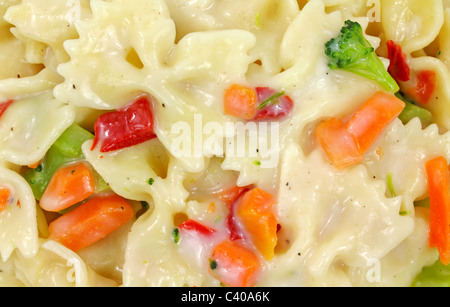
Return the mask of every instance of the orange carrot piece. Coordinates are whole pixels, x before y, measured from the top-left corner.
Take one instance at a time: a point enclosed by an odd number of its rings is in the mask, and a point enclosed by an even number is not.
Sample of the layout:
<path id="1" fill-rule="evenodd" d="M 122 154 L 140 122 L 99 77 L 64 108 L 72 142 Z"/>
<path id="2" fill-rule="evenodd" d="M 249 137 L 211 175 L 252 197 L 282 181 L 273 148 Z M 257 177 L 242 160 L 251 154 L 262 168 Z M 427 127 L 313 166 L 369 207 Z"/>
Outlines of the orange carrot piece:
<path id="1" fill-rule="evenodd" d="M 90 196 L 95 192 L 95 179 L 89 167 L 84 162 L 80 162 L 75 164 L 71 164 L 63 167 L 56 171 L 52 177 L 40 201 L 40 207 L 45 210 L 55 212 L 65 209 L 88 198 Z"/>
<path id="2" fill-rule="evenodd" d="M 363 160 L 363 154 L 360 150 L 354 138 L 345 128 L 345 124 L 338 119 L 332 118 L 320 124 L 316 131 L 316 135 L 318 142 L 333 165 L 339 169 L 344 169 Z"/>
<path id="3" fill-rule="evenodd" d="M 221 200 L 229 207 L 231 207 L 231 204 L 241 196 L 245 191 L 249 189 L 249 187 L 248 186 L 242 187 L 236 186 L 236 185 L 229 188 L 226 188 L 219 191 L 212 193 Z"/>
<path id="4" fill-rule="evenodd" d="M 224 97 L 224 110 L 226 114 L 249 120 L 253 119 L 256 113 L 257 95 L 255 90 L 242 86 L 235 84 L 226 89 Z"/>
<path id="5" fill-rule="evenodd" d="M 11 199 L 11 192 L 9 188 L 5 187 L 0 187 L 0 212 L 4 210 L 9 203 Z"/>
<path id="6" fill-rule="evenodd" d="M 129 221 L 133 217 L 134 213 L 132 206 L 123 198 L 115 194 L 99 195 L 93 197 L 83 204 L 53 221 L 49 224 L 50 239 L 57 241 L 72 250 L 77 251 L 90 245 L 105 237 L 112 232 Z"/>
<path id="7" fill-rule="evenodd" d="M 450 199 L 448 163 L 445 157 L 440 156 L 426 162 L 425 166 L 428 182 L 428 186 L 430 202 L 430 209 L 429 226 L 430 230 L 429 237 L 429 243 L 431 247 L 437 247 L 440 255 L 440 259 L 443 264 L 448 265 L 450 262 Z"/>
<path id="8" fill-rule="evenodd" d="M 237 241 L 232 241 L 226 240 L 215 247 L 210 258 L 210 265 L 209 270 L 210 274 L 225 284 L 232 287 L 248 287 L 253 286 L 256 282 L 257 276 L 260 269 L 260 263 L 257 256 L 251 251 L 242 245 Z"/>
<path id="9" fill-rule="evenodd" d="M 333 164 L 339 169 L 344 169 L 361 161 L 365 153 L 372 145 L 384 130 L 395 118 L 399 116 L 405 107 L 405 103 L 394 95 L 381 92 L 377 92 L 353 115 L 347 123 L 334 118 L 326 121 L 317 128 L 316 134 L 318 142 L 324 150 L 326 154 Z"/>
<path id="10" fill-rule="evenodd" d="M 253 243 L 259 252 L 268 260 L 272 259 L 274 256 L 274 250 L 277 243 L 277 220 L 274 213 L 274 206 L 276 202 L 275 198 L 269 193 L 258 188 L 254 188 L 244 194 L 237 204 L 237 216 L 250 236 Z"/>
<path id="11" fill-rule="evenodd" d="M 389 123 L 399 116 L 405 107 L 405 103 L 394 95 L 381 92 L 377 92 L 356 112 L 348 122 L 345 129 L 356 138 L 355 139 L 362 153 L 366 152 Z"/>

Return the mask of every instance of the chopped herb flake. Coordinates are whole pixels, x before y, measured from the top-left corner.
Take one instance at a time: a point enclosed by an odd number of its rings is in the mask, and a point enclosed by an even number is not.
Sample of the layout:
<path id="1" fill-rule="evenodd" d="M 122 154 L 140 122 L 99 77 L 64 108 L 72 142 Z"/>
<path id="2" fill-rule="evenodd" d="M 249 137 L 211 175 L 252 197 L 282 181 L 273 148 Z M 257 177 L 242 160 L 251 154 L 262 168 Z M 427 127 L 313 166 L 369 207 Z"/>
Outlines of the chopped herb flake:
<path id="1" fill-rule="evenodd" d="M 148 180 L 148 184 L 151 185 L 154 183 L 154 179 L 153 178 L 149 178 Z"/>
<path id="2" fill-rule="evenodd" d="M 387 179 L 387 184 L 389 192 L 391 196 L 392 197 L 396 197 L 396 193 L 394 188 L 392 176 L 392 173 L 388 173 L 387 176 L 386 181 Z"/>
<path id="3" fill-rule="evenodd" d="M 256 14 L 255 21 L 255 25 L 259 28 L 261 25 L 260 20 L 261 14 L 259 12 Z"/>
<path id="4" fill-rule="evenodd" d="M 215 260 L 209 259 L 209 265 L 211 270 L 215 270 L 217 267 L 217 262 Z"/>
<path id="5" fill-rule="evenodd" d="M 172 236 L 174 241 L 176 244 L 178 243 L 180 238 L 179 235 L 179 230 L 178 228 L 174 228 L 172 232 Z"/>
<path id="6" fill-rule="evenodd" d="M 141 201 L 142 208 L 146 210 L 148 210 L 150 206 L 149 207 L 149 203 L 145 201 Z"/>
<path id="7" fill-rule="evenodd" d="M 283 91 L 280 92 L 275 94 L 268 98 L 264 101 L 258 106 L 258 109 L 262 109 L 268 105 L 271 104 L 277 103 L 276 99 L 284 95 L 286 93 Z"/>

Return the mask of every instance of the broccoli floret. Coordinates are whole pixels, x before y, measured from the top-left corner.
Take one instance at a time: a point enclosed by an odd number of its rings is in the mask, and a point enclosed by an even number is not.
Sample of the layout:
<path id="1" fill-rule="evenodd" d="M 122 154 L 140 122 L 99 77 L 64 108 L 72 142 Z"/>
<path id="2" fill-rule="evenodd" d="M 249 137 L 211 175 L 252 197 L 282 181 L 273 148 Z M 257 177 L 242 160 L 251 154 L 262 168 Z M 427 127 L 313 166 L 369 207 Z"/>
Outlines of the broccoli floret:
<path id="1" fill-rule="evenodd" d="M 338 37 L 332 39 L 325 44 L 325 53 L 329 59 L 329 67 L 332 69 L 338 69 L 348 71 L 378 82 L 386 91 L 393 93 L 399 91 L 399 86 L 387 71 L 381 60 L 377 55 L 374 49 L 364 36 L 361 25 L 359 23 L 347 20 Z"/>

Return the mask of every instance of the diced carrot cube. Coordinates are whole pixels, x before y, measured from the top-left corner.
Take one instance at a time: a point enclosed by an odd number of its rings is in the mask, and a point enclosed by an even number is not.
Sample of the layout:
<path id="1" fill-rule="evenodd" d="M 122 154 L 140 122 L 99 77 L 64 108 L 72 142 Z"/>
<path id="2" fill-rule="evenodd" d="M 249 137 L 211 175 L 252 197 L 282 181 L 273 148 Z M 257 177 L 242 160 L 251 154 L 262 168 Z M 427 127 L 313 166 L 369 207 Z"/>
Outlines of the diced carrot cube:
<path id="1" fill-rule="evenodd" d="M 324 150 L 326 155 L 334 166 L 339 169 L 344 169 L 363 160 L 363 154 L 359 149 L 354 137 L 345 129 L 345 124 L 341 121 L 335 118 L 332 118 L 320 124 L 316 131 L 316 135 L 318 142 Z"/>
<path id="2" fill-rule="evenodd" d="M 437 247 L 440 255 L 441 262 L 446 265 L 450 264 L 450 201 L 449 178 L 448 163 L 444 156 L 440 156 L 426 162 L 425 166 L 427 175 L 430 203 L 430 210 L 429 225 L 430 229 L 429 238 L 429 244 L 433 247 Z"/>
<path id="3" fill-rule="evenodd" d="M 250 236 L 253 243 L 257 249 L 268 261 L 274 257 L 274 250 L 277 243 L 277 220 L 274 213 L 274 208 L 276 201 L 274 197 L 269 193 L 258 188 L 254 188 L 244 194 L 237 204 L 237 216 Z"/>
<path id="4" fill-rule="evenodd" d="M 95 179 L 89 167 L 85 163 L 81 162 L 80 163 L 72 164 L 65 166 L 56 171 L 52 177 L 40 201 L 40 207 L 47 211 L 56 212 L 65 209 L 86 199 L 95 192 Z"/>
<path id="5" fill-rule="evenodd" d="M 405 103 L 394 95 L 381 92 L 377 92 L 353 115 L 346 125 L 346 130 L 352 135 L 353 135 L 360 149 L 360 152 L 365 153 L 379 136 L 389 123 L 399 116 L 405 107 Z"/>
<path id="6" fill-rule="evenodd" d="M 226 89 L 224 97 L 224 110 L 226 114 L 249 120 L 253 119 L 256 113 L 257 95 L 255 90 L 242 86 L 235 84 Z"/>
<path id="7" fill-rule="evenodd" d="M 232 287 L 245 287 L 254 286 L 261 265 L 257 256 L 251 251 L 237 241 L 232 241 L 226 240 L 215 247 L 212 253 L 210 260 L 211 264 L 209 270 L 210 274 L 225 284 Z"/>
<path id="8" fill-rule="evenodd" d="M 129 221 L 133 217 L 134 213 L 132 206 L 124 199 L 118 195 L 114 194 L 108 195 L 100 195 L 93 197 L 83 204 L 53 221 L 49 224 L 50 239 L 57 241 L 72 250 L 77 251 L 90 245 L 105 237 L 112 232 Z"/>
<path id="9" fill-rule="evenodd" d="M 10 189 L 6 187 L 2 186 L 1 188 L 0 186 L 0 212 L 4 210 L 9 203 L 12 197 Z"/>

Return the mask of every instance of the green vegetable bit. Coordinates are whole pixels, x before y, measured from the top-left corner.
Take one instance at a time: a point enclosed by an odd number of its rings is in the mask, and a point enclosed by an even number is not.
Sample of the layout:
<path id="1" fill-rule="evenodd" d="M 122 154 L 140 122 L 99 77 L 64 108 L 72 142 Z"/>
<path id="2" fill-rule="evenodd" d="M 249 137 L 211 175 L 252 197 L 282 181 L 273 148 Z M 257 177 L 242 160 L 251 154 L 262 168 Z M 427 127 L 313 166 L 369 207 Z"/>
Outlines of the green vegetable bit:
<path id="1" fill-rule="evenodd" d="M 377 82 L 381 85 L 383 89 L 389 92 L 394 93 L 398 91 L 399 87 L 397 83 L 387 71 L 383 63 L 376 53 L 375 50 L 364 36 L 361 25 L 359 23 L 347 20 L 338 37 L 332 39 L 325 44 L 325 53 L 329 60 L 329 67 L 334 70 L 337 69 L 351 72 Z"/>
<path id="2" fill-rule="evenodd" d="M 421 272 L 416 276 L 412 284 L 413 287 L 450 287 L 450 265 L 444 265 L 441 261 L 437 261 L 434 265 L 423 268 Z"/>
<path id="3" fill-rule="evenodd" d="M 178 228 L 174 228 L 172 232 L 172 236 L 175 243 L 177 244 L 179 242 L 180 238 L 179 234 L 179 230 Z"/>
<path id="4" fill-rule="evenodd" d="M 217 269 L 217 262 L 215 260 L 211 259 L 209 259 L 209 265 L 211 270 L 213 270 Z"/>
<path id="5" fill-rule="evenodd" d="M 266 107 L 268 105 L 277 103 L 277 101 L 276 99 L 284 95 L 285 93 L 286 92 L 282 91 L 275 94 L 268 98 L 259 105 L 258 104 L 258 109 L 262 109 Z"/>
<path id="6" fill-rule="evenodd" d="M 392 173 L 388 173 L 386 178 L 387 184 L 388 189 L 391 197 L 396 197 L 396 194 L 393 182 L 393 177 Z"/>
<path id="7" fill-rule="evenodd" d="M 399 115 L 399 119 L 406 125 L 409 121 L 416 117 L 420 119 L 423 129 L 430 125 L 433 121 L 433 117 L 431 112 L 415 104 L 414 102 L 407 99 L 403 96 L 401 92 L 397 92 L 395 95 L 405 103 L 405 107 L 401 114 Z"/>

